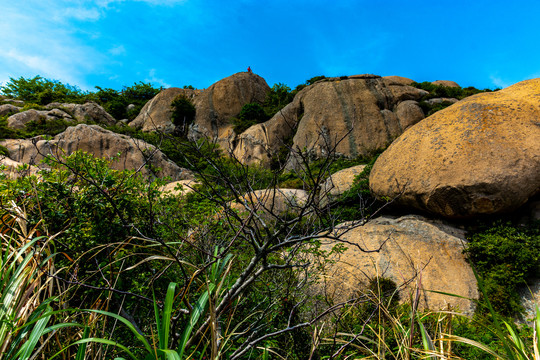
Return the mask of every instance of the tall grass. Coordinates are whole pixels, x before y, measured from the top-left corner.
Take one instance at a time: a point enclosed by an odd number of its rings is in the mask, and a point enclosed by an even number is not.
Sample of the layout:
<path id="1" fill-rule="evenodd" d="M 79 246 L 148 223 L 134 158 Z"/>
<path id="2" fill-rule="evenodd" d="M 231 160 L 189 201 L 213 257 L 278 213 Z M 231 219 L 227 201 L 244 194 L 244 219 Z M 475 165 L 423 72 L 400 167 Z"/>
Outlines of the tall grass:
<path id="1" fill-rule="evenodd" d="M 47 275 L 56 273 L 51 251 L 50 242 L 53 237 L 43 236 L 38 236 L 37 226 L 31 229 L 27 227 L 26 215 L 23 209 L 11 202 L 9 210 L 1 216 L 0 237 L 0 355 L 1 360 L 20 359 L 29 359 L 34 353 L 39 343 L 39 349 L 43 349 L 52 336 L 45 338 L 45 335 L 70 324 L 62 324 L 47 327 L 53 315 L 51 305 L 52 297 L 56 291 L 52 278 Z"/>

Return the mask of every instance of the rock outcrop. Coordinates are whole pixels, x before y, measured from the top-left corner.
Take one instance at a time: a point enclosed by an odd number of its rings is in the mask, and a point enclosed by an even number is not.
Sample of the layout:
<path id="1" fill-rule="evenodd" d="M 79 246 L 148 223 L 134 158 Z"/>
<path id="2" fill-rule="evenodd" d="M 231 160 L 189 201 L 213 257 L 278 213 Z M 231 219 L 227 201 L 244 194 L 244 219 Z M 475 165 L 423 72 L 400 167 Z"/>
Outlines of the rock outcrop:
<path id="1" fill-rule="evenodd" d="M 197 138 L 203 136 L 214 139 L 227 151 L 231 150 L 235 135 L 233 129 L 231 118 L 238 115 L 245 104 L 256 102 L 263 103 L 270 88 L 263 78 L 251 72 L 241 72 L 223 79 L 212 85 L 201 94 L 193 101 L 196 108 L 196 115 L 194 123 L 190 130 L 190 138 Z"/>
<path id="2" fill-rule="evenodd" d="M 272 189 L 258 190 L 248 193 L 243 196 L 242 203 L 235 202 L 230 204 L 232 209 L 238 211 L 241 216 L 246 217 L 250 216 L 250 212 L 253 211 L 259 216 L 265 221 L 270 221 L 275 220 L 275 216 L 285 216 L 288 214 L 297 214 L 306 206 L 308 199 L 308 194 L 306 191 L 297 189 Z"/>
<path id="3" fill-rule="evenodd" d="M 180 180 L 169 183 L 165 185 L 160 188 L 164 196 L 184 196 L 194 191 L 194 187 L 201 184 L 193 180 Z"/>
<path id="4" fill-rule="evenodd" d="M 17 113 L 8 117 L 7 122 L 7 127 L 12 129 L 19 130 L 25 130 L 28 123 L 44 123 L 49 122 L 60 119 L 70 123 L 75 123 L 76 121 L 69 114 L 64 111 L 59 109 L 45 110 L 40 110 L 30 109 L 25 111 Z"/>
<path id="5" fill-rule="evenodd" d="M 397 197 L 399 203 L 447 217 L 455 218 L 509 212 L 521 206 L 531 197 L 540 192 L 540 78 L 519 83 L 500 91 L 474 95 L 434 114 L 408 129 L 377 159 L 370 176 L 370 185 L 376 196 Z"/>
<path id="6" fill-rule="evenodd" d="M 349 157 L 365 155 L 375 150 L 384 148 L 406 128 L 420 119 L 419 115 L 424 113 L 415 101 L 419 99 L 428 92 L 373 75 L 358 75 L 345 78 L 326 79 L 301 90 L 290 104 L 265 123 L 254 125 L 239 136 L 234 154 L 238 159 L 247 164 L 257 163 L 268 164 L 272 156 L 276 154 L 281 146 L 294 136 L 292 143 L 294 148 L 305 149 L 314 157 L 324 156 L 329 152 Z M 400 103 L 409 101 L 400 107 Z"/>
<path id="7" fill-rule="evenodd" d="M 2 104 L 4 105 L 0 105 L 0 116 L 10 115 L 13 114 L 17 113 L 22 109 L 19 107 L 15 106 L 11 104 Z"/>
<path id="8" fill-rule="evenodd" d="M 23 163 L 41 166 L 40 161 L 45 155 L 50 154 L 59 157 L 70 154 L 78 150 L 84 151 L 100 158 L 115 158 L 110 167 L 119 170 L 129 169 L 134 170 L 140 170 L 143 175 L 150 177 L 168 177 L 173 180 L 192 179 L 193 175 L 187 170 L 179 167 L 171 161 L 159 150 L 144 141 L 135 139 L 106 130 L 96 125 L 79 124 L 73 127 L 69 127 L 66 131 L 55 136 L 51 141 L 38 137 L 32 139 L 0 141 L 0 145 L 8 148 L 10 159 Z"/>
<path id="9" fill-rule="evenodd" d="M 367 165 L 358 165 L 352 167 L 341 170 L 333 174 L 322 184 L 321 189 L 319 195 L 319 206 L 325 206 L 330 201 L 335 200 L 341 195 L 347 191 L 352 187 L 355 177 L 363 172 L 366 166 Z"/>
<path id="10" fill-rule="evenodd" d="M 419 216 L 405 216 L 399 218 L 381 217 L 373 220 L 361 227 L 346 231 L 342 237 L 348 249 L 341 254 L 333 254 L 324 277 L 326 295 L 338 302 L 352 297 L 365 289 L 370 280 L 378 276 L 393 280 L 400 290 L 401 301 L 408 302 L 411 294 L 415 292 L 415 288 L 419 283 L 422 295 L 420 308 L 436 310 L 447 309 L 448 305 L 468 314 L 474 311 L 474 303 L 468 299 L 478 299 L 477 283 L 474 274 L 462 252 L 465 243 L 463 231 L 451 227 L 443 224 L 430 222 Z M 338 242 L 332 241 L 323 241 L 323 250 L 329 251 Z M 455 294 L 464 298 L 453 297 L 432 292 L 430 290 Z M 347 223 L 337 227 L 336 232 L 345 231 Z"/>
<path id="11" fill-rule="evenodd" d="M 451 103 L 453 104 L 459 101 L 458 99 L 454 98 L 434 98 L 426 100 L 425 100 L 428 104 L 432 105 L 444 103 Z"/>
<path id="12" fill-rule="evenodd" d="M 5 107 L 10 106 L 9 110 L 16 110 L 14 114 L 8 117 L 7 122 L 7 126 L 12 129 L 20 130 L 24 130 L 27 124 L 31 122 L 37 123 L 48 122 L 55 120 L 62 120 L 68 123 L 95 123 L 108 125 L 112 125 L 116 123 L 115 119 L 110 115 L 99 105 L 93 102 L 88 102 L 84 104 L 51 103 L 46 106 L 46 110 L 39 110 L 31 109 L 21 112 L 17 112 L 21 109 L 11 105 L 3 105 L 0 107 Z"/>
<path id="13" fill-rule="evenodd" d="M 171 105 L 174 99 L 179 96 L 184 96 L 193 101 L 197 95 L 201 94 L 201 90 L 174 88 L 174 87 L 163 90 L 148 102 L 146 103 L 137 117 L 133 121 L 129 123 L 129 126 L 140 129 L 144 132 L 149 132 L 156 131 L 166 133 L 172 133 L 176 127 L 172 122 L 172 109 Z"/>
<path id="14" fill-rule="evenodd" d="M 404 85 L 410 85 L 414 83 L 415 81 L 411 79 L 405 77 L 397 76 L 385 76 L 382 78 Z"/>
<path id="15" fill-rule="evenodd" d="M 4 175 L 9 178 L 14 179 L 24 176 L 29 175 L 35 175 L 39 170 L 37 167 L 26 164 L 19 162 L 13 160 L 4 156 L 0 156 L 0 173 Z"/>
<path id="16" fill-rule="evenodd" d="M 460 86 L 459 84 L 453 81 L 447 80 L 437 80 L 432 82 L 433 85 L 436 85 L 448 87 L 452 87 L 459 88 Z"/>
<path id="17" fill-rule="evenodd" d="M 104 110 L 104 108 L 95 102 L 90 101 L 83 104 L 57 103 L 51 103 L 46 106 L 49 109 L 59 109 L 69 114 L 72 119 L 79 123 L 93 123 L 107 125 L 113 125 L 117 122 L 113 117 Z"/>

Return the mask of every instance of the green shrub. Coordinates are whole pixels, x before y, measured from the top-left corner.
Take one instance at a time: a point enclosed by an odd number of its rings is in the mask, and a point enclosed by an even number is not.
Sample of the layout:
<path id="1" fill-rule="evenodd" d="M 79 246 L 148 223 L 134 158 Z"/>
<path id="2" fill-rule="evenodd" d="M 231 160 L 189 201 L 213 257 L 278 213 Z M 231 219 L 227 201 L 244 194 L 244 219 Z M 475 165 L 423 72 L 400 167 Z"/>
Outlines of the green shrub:
<path id="1" fill-rule="evenodd" d="M 255 103 L 249 103 L 244 105 L 236 118 L 233 118 L 234 131 L 238 134 L 241 134 L 251 126 L 265 121 L 269 118 L 261 104 Z"/>
<path id="2" fill-rule="evenodd" d="M 267 95 L 265 101 L 263 105 L 264 110 L 268 118 L 272 117 L 274 115 L 285 106 L 293 100 L 294 96 L 291 92 L 291 89 L 286 85 L 282 83 L 277 83 L 272 86 L 270 91 Z"/>
<path id="3" fill-rule="evenodd" d="M 34 121 L 27 123 L 24 133 L 24 137 L 32 137 L 40 135 L 45 135 L 54 136 L 66 130 L 71 124 L 63 119 L 57 119 L 51 120 L 41 119 L 38 121 Z"/>
<path id="4" fill-rule="evenodd" d="M 132 120 L 137 116 L 144 105 L 161 91 L 163 88 L 154 88 L 150 83 L 139 82 L 130 87 L 124 86 L 122 90 L 120 91 L 108 88 L 102 88 L 96 85 L 97 92 L 93 93 L 87 95 L 87 100 L 92 100 L 104 107 L 104 109 L 116 119 L 122 119 L 126 118 Z M 131 104 L 135 105 L 134 109 L 128 112 L 127 107 Z"/>
<path id="5" fill-rule="evenodd" d="M 518 314 L 523 310 L 520 304 L 520 297 L 518 293 L 518 288 L 526 284 L 528 279 L 540 276 L 540 227 L 538 223 L 533 224 L 529 227 L 517 227 L 507 223 L 497 222 L 486 230 L 476 232 L 469 236 L 470 242 L 465 251 L 469 259 L 476 267 L 480 275 L 484 279 L 486 291 L 490 301 L 496 310 L 503 315 L 512 316 Z M 482 307 L 479 311 L 486 311 Z"/>
<path id="6" fill-rule="evenodd" d="M 17 79 L 11 77 L 7 84 L 1 87 L 0 92 L 6 96 L 43 105 L 53 102 L 66 102 L 81 103 L 85 101 L 86 93 L 82 91 L 77 87 L 68 84 L 64 84 L 57 80 L 51 80 L 43 78 L 39 75 L 28 79 L 21 77 Z"/>
<path id="7" fill-rule="evenodd" d="M 173 100 L 171 104 L 172 110 L 172 116 L 171 116 L 173 124 L 180 130 L 180 134 L 184 136 L 187 134 L 188 126 L 192 123 L 195 118 L 196 113 L 196 109 L 192 102 L 189 98 L 184 95 L 179 95 Z"/>

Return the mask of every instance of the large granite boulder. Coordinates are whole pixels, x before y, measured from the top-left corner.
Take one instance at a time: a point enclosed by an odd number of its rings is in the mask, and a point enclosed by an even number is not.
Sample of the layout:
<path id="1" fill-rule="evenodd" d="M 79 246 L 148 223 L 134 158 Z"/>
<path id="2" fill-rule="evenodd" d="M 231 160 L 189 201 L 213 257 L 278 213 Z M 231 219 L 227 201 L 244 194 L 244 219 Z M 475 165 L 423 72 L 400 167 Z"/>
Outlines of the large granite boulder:
<path id="1" fill-rule="evenodd" d="M 201 90 L 174 88 L 174 87 L 163 90 L 152 99 L 146 103 L 137 117 L 133 121 L 129 123 L 129 126 L 140 129 L 144 132 L 149 132 L 156 131 L 166 133 L 171 133 L 175 131 L 175 126 L 172 122 L 172 109 L 171 105 L 174 99 L 179 96 L 184 96 L 193 101 L 197 95 L 201 94 Z"/>
<path id="2" fill-rule="evenodd" d="M 235 135 L 233 129 L 231 118 L 237 116 L 245 104 L 256 102 L 263 103 L 270 88 L 263 78 L 251 72 L 241 72 L 223 79 L 212 85 L 193 100 L 196 108 L 196 115 L 194 123 L 190 130 L 190 137 L 195 138 L 203 136 L 215 140 L 227 151 L 231 150 Z"/>
<path id="3" fill-rule="evenodd" d="M 179 180 L 177 181 L 171 182 L 161 187 L 160 190 L 163 194 L 162 195 L 164 196 L 181 197 L 195 191 L 195 187 L 201 185 L 200 183 L 194 180 Z"/>
<path id="4" fill-rule="evenodd" d="M 38 111 L 34 109 L 29 110 L 18 113 L 12 115 L 7 118 L 7 127 L 11 129 L 20 130 L 25 129 L 27 124 L 31 122 L 39 122 L 47 119 L 47 111 Z"/>
<path id="5" fill-rule="evenodd" d="M 319 205 L 324 206 L 330 202 L 337 199 L 348 190 L 350 190 L 354 182 L 355 177 L 361 174 L 367 165 L 359 165 L 341 170 L 333 174 L 322 184 L 319 195 Z"/>
<path id="6" fill-rule="evenodd" d="M 326 156 L 330 152 L 348 157 L 357 157 L 385 147 L 394 139 L 402 133 L 405 128 L 423 118 L 423 112 L 416 102 L 427 92 L 376 75 L 358 75 L 349 77 L 325 79 L 301 90 L 290 104 L 265 123 L 254 125 L 239 136 L 234 154 L 241 162 L 248 164 L 257 163 L 268 164 L 290 138 L 293 137 L 292 146 L 296 149 L 305 149 L 311 156 L 318 157 Z M 406 105 L 399 107 L 400 103 L 407 101 Z"/>
<path id="7" fill-rule="evenodd" d="M 141 140 L 135 139 L 106 130 L 96 125 L 78 124 L 57 135 L 51 141 L 38 137 L 31 139 L 4 140 L 0 141 L 0 145 L 6 147 L 12 160 L 28 164 L 41 166 L 40 161 L 46 154 L 51 154 L 57 157 L 70 154 L 78 150 L 84 151 L 100 158 L 115 158 L 110 167 L 119 170 L 129 169 L 134 170 L 140 170 L 143 175 L 150 177 L 170 177 L 173 181 L 193 178 L 192 172 L 179 167 L 165 156 L 159 149 Z"/>
<path id="8" fill-rule="evenodd" d="M 253 211 L 256 218 L 259 217 L 266 222 L 276 221 L 276 217 L 283 217 L 290 214 L 297 215 L 305 208 L 309 199 L 309 195 L 306 191 L 298 189 L 272 189 L 258 190 L 245 194 L 242 198 L 240 202 L 232 202 L 230 205 L 231 209 L 238 211 L 241 217 L 249 217 Z"/>
<path id="9" fill-rule="evenodd" d="M 2 174 L 8 178 L 13 179 L 29 175 L 35 175 L 39 170 L 37 167 L 15 161 L 9 158 L 4 156 L 0 156 L 0 174 Z"/>
<path id="10" fill-rule="evenodd" d="M 392 75 L 394 76 L 384 76 L 383 78 L 400 84 L 405 85 L 412 85 L 415 81 L 409 78 L 398 76 Z"/>
<path id="11" fill-rule="evenodd" d="M 4 104 L 0 105 L 0 116 L 10 115 L 13 114 L 17 113 L 22 109 L 19 107 L 15 106 L 11 104 Z"/>
<path id="12" fill-rule="evenodd" d="M 44 123 L 56 120 L 62 120 L 68 123 L 95 123 L 107 125 L 112 125 L 116 123 L 115 119 L 109 114 L 99 105 L 93 102 L 88 102 L 84 104 L 51 103 L 46 106 L 44 110 L 40 110 L 30 109 L 22 112 L 14 111 L 16 113 L 8 117 L 7 122 L 7 126 L 12 129 L 20 130 L 24 130 L 29 122 L 38 123 Z M 3 107 L 8 106 L 12 106 L 12 108 L 19 109 L 11 105 L 2 105 Z"/>
<path id="13" fill-rule="evenodd" d="M 433 85 L 458 88 L 461 86 L 459 84 L 453 81 L 447 80 L 437 80 L 432 82 Z"/>
<path id="14" fill-rule="evenodd" d="M 92 101 L 90 101 L 83 104 L 59 103 L 51 103 L 46 106 L 47 109 L 59 109 L 69 114 L 71 118 L 80 123 L 91 123 L 107 125 L 112 125 L 116 124 L 116 120 L 108 113 L 107 113 L 103 107 Z"/>
<path id="15" fill-rule="evenodd" d="M 474 95 L 434 114 L 408 129 L 379 157 L 372 170 L 370 177 L 370 185 L 376 196 L 396 198 L 399 203 L 447 217 L 470 217 L 511 211 L 521 206 L 531 197 L 540 192 L 540 78 L 519 83 L 500 91 Z"/>
<path id="16" fill-rule="evenodd" d="M 351 230 L 346 222 L 336 228 L 336 236 L 342 232 L 341 239 L 345 241 L 346 251 L 330 255 L 324 278 L 326 295 L 338 302 L 346 300 L 365 290 L 370 281 L 378 277 L 391 279 L 399 288 L 401 301 L 408 302 L 416 291 L 416 287 L 420 285 L 421 295 L 420 308 L 436 310 L 447 309 L 448 305 L 470 314 L 474 309 L 474 303 L 470 299 L 478 299 L 477 283 L 473 272 L 462 252 L 465 243 L 463 231 L 440 223 L 432 222 L 420 216 L 404 216 L 399 218 L 381 217 L 370 221 L 363 226 Z M 323 241 L 322 249 L 327 251 L 340 242 L 334 241 Z M 430 291 L 444 292 L 461 296 L 457 297 L 444 295 Z"/>

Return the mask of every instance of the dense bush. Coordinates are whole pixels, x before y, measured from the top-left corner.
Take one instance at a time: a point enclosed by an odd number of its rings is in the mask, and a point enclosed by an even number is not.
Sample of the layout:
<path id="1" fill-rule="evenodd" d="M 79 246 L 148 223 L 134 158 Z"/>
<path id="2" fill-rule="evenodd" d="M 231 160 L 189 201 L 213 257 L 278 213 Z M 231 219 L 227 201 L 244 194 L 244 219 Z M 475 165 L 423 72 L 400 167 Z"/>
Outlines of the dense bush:
<path id="1" fill-rule="evenodd" d="M 410 85 L 423 90 L 430 92 L 420 99 L 419 103 L 426 116 L 428 116 L 453 104 L 451 102 L 445 101 L 441 103 L 431 104 L 426 101 L 427 100 L 435 98 L 454 98 L 460 100 L 466 97 L 485 92 L 497 91 L 498 89 L 493 90 L 489 89 L 480 90 L 473 87 L 462 88 L 460 87 L 449 87 L 441 85 L 436 85 L 429 82 L 423 82 L 419 83 L 415 82 Z"/>
<path id="2" fill-rule="evenodd" d="M 172 110 L 172 114 L 171 116 L 173 124 L 179 129 L 179 133 L 183 136 L 187 135 L 188 128 L 195 118 L 196 113 L 196 109 L 192 102 L 189 98 L 184 95 L 179 95 L 173 100 L 171 104 Z"/>
<path id="3" fill-rule="evenodd" d="M 265 100 L 263 107 L 266 114 L 269 118 L 276 114 L 276 113 L 293 100 L 294 96 L 291 92 L 291 89 L 286 85 L 282 83 L 275 83 L 272 87 Z"/>
<path id="4" fill-rule="evenodd" d="M 38 176 L 0 181 L 0 217 L 5 222 L 11 214 L 11 203 L 25 209 L 28 226 L 50 237 L 47 244 L 55 249 L 58 272 L 47 273 L 62 290 L 55 294 L 55 322 L 71 324 L 74 312 L 90 326 L 54 334 L 60 345 L 53 352 L 78 339 L 106 337 L 110 348 L 104 352 L 97 344 L 86 349 L 86 358 L 114 358 L 127 354 L 116 346 L 123 344 L 139 358 L 154 359 L 177 352 L 188 358 L 268 358 L 270 353 L 287 359 L 380 357 L 395 358 L 421 358 L 427 355 L 425 331 L 435 338 L 452 334 L 470 337 L 498 350 L 502 347 L 492 333 L 468 320 L 457 320 L 452 314 L 434 315 L 418 312 L 410 306 L 397 304 L 396 285 L 385 279 L 371 281 L 367 295 L 360 294 L 341 307 L 331 300 L 311 293 L 328 258 L 320 249 L 319 237 L 335 224 L 367 217 L 378 207 L 369 191 L 369 173 L 378 153 L 365 158 L 351 159 L 331 157 L 305 163 L 305 168 L 292 172 L 283 171 L 283 159 L 278 159 L 273 169 L 242 165 L 233 158 L 223 157 L 216 144 L 208 141 L 188 141 L 184 136 L 143 133 L 128 127 L 110 127 L 115 131 L 145 140 L 157 146 L 180 166 L 193 170 L 199 183 L 194 192 L 184 197 L 165 196 L 158 190 L 163 181 L 147 179 L 132 171 L 116 171 L 109 168 L 111 159 L 95 159 L 88 154 L 77 152 L 65 157 L 46 159 L 50 169 Z M 524 228 L 498 223 L 472 235 L 467 255 L 485 277 L 489 296 L 502 314 L 513 314 L 518 308 L 517 287 L 539 272 L 539 225 Z M 270 222 L 263 219 L 260 203 L 243 195 L 255 190 L 278 186 L 304 188 L 311 196 L 299 215 L 271 213 Z M 321 208 L 318 203 L 322 183 L 330 174 L 358 164 L 368 164 L 355 180 L 351 189 L 330 205 Z M 275 84 L 264 104 L 247 104 L 238 117 L 248 122 L 261 122 L 292 100 L 293 92 L 284 84 Z M 120 114 L 128 103 L 144 103 L 158 90 L 141 83 L 122 92 L 99 88 L 94 99 Z M 30 124 L 25 133 L 6 129 L 4 116 L 0 121 L 0 136 L 25 137 L 38 132 L 53 135 L 67 124 L 60 122 Z M 483 354 L 458 345 L 445 347 L 439 350 L 466 358 L 482 358 Z M 185 101 L 180 101 L 182 123 L 191 109 Z M 253 210 L 246 215 L 230 205 L 242 204 Z M 110 319 L 94 312 L 101 310 L 113 311 Z M 140 338 L 147 339 L 150 349 L 141 347 Z M 64 311 L 70 307 L 94 310 L 86 311 Z M 44 351 L 36 357 L 49 358 L 51 354 Z M 319 322 L 310 322 L 325 311 Z M 306 86 L 320 79 L 314 78 L 306 81 Z M 35 103 L 49 97 L 47 91 Z M 74 352 L 64 358 L 76 358 Z"/>
<path id="5" fill-rule="evenodd" d="M 244 105 L 236 118 L 233 118 L 234 131 L 239 135 L 253 125 L 264 122 L 269 119 L 269 118 L 261 104 L 255 103 L 249 103 Z"/>
<path id="6" fill-rule="evenodd" d="M 40 76 L 36 76 L 28 79 L 21 77 L 17 79 L 11 78 L 5 85 L 0 88 L 1 93 L 9 97 L 42 105 L 48 104 L 52 102 L 60 102 L 81 103 L 85 101 L 88 94 L 76 87 L 68 84 L 64 84 L 59 81 L 46 79 Z"/>
<path id="7" fill-rule="evenodd" d="M 162 90 L 162 88 L 156 88 L 148 83 L 140 82 L 130 86 L 124 86 L 122 90 L 120 91 L 108 88 L 103 88 L 96 86 L 97 92 L 88 94 L 87 99 L 92 100 L 103 106 L 106 111 L 118 120 L 125 119 L 133 120 L 139 113 L 146 102 L 150 100 Z M 133 109 L 128 111 L 128 105 L 134 105 Z"/>
<path id="8" fill-rule="evenodd" d="M 40 105 L 46 105 L 52 102 L 73 103 L 83 103 L 89 101 L 94 101 L 103 106 L 106 111 L 118 120 L 126 118 L 131 120 L 135 118 L 145 103 L 151 99 L 160 92 L 163 88 L 155 88 L 151 84 L 142 82 L 136 83 L 131 86 L 124 86 L 121 91 L 108 88 L 103 88 L 96 86 L 97 92 L 84 92 L 75 86 L 64 84 L 57 80 L 49 80 L 38 76 L 28 79 L 21 77 L 17 79 L 11 77 L 9 82 L 0 88 L 0 92 L 9 97 Z M 131 104 L 135 105 L 132 109 L 128 111 L 127 107 Z"/>
<path id="9" fill-rule="evenodd" d="M 485 289 L 490 301 L 497 311 L 504 315 L 511 316 L 517 315 L 522 311 L 518 289 L 526 284 L 529 279 L 540 276 L 540 227 L 538 223 L 532 224 L 528 227 L 517 227 L 507 223 L 498 222 L 483 230 L 470 235 L 471 242 L 465 252 L 472 263 L 477 269 L 480 275 L 484 280 Z M 485 308 L 480 310 L 485 312 Z"/>

